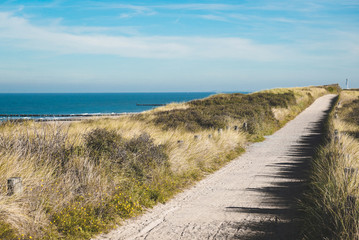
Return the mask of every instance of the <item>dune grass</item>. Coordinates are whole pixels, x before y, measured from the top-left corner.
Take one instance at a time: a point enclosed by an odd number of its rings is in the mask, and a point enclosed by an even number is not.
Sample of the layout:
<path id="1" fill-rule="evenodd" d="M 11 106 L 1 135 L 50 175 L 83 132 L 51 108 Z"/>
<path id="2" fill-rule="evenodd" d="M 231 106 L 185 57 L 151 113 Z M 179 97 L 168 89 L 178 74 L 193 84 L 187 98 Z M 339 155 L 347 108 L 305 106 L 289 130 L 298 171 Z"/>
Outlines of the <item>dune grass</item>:
<path id="1" fill-rule="evenodd" d="M 318 149 L 318 153 L 313 162 L 309 189 L 303 202 L 303 209 L 306 214 L 304 235 L 306 239 L 359 239 L 359 190 L 359 177 L 358 173 L 359 165 L 359 124 L 358 120 L 359 112 L 359 91 L 350 91 L 346 90 L 341 92 L 338 102 L 332 111 L 328 121 L 327 131 L 328 135 L 326 140 L 322 146 Z"/>
<path id="2" fill-rule="evenodd" d="M 160 202 L 165 202 L 174 195 L 216 170 L 242 153 L 248 142 L 261 140 L 265 134 L 271 134 L 309 105 L 318 97 L 336 90 L 335 85 L 333 90 L 323 87 L 314 87 L 268 90 L 247 95 L 239 94 L 221 94 L 187 103 L 172 104 L 139 114 L 107 118 L 102 117 L 75 122 L 53 122 L 43 123 L 28 121 L 19 123 L 9 122 L 1 123 L 0 128 L 0 239 L 88 239 L 101 231 L 108 231 L 125 219 L 138 214 Z M 7 197 L 6 180 L 11 177 L 22 177 L 24 188 L 22 193 Z M 244 122 L 248 123 L 247 128 L 242 128 Z"/>

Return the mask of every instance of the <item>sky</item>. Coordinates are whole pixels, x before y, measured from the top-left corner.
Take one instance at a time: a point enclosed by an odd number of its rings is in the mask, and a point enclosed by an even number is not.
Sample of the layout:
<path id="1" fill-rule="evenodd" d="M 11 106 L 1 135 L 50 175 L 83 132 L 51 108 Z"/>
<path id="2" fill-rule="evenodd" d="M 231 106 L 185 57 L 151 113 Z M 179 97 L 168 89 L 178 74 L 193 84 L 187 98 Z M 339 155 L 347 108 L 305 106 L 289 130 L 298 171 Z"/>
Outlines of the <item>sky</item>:
<path id="1" fill-rule="evenodd" d="M 350 87 L 359 88 L 359 0 L 292 0 L 288 1 L 270 0 L 244 0 L 152 1 L 138 1 L 54 0 L 50 1 L 12 0 L 0 0 L 0 93 L 27 92 L 139 92 L 254 91 L 268 88 L 319 85 L 338 83 L 345 88 L 345 80 L 349 79 Z"/>

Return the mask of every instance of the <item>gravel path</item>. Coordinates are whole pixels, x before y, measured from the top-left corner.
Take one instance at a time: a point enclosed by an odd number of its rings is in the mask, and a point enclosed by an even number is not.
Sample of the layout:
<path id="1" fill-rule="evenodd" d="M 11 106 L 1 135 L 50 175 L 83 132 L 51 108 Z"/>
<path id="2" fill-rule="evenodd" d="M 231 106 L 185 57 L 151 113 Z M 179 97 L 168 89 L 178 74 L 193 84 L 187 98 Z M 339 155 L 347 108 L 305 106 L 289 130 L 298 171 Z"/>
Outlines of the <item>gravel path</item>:
<path id="1" fill-rule="evenodd" d="M 298 232 L 298 226 L 297 213 L 293 204 L 303 188 L 303 179 L 315 146 L 321 136 L 321 125 L 335 95 L 327 95 L 318 99 L 309 107 L 285 126 L 262 142 L 253 144 L 247 148 L 247 152 L 193 187 L 178 195 L 166 204 L 160 204 L 140 217 L 126 221 L 124 225 L 106 235 L 101 235 L 97 239 L 216 239 L 294 239 Z"/>

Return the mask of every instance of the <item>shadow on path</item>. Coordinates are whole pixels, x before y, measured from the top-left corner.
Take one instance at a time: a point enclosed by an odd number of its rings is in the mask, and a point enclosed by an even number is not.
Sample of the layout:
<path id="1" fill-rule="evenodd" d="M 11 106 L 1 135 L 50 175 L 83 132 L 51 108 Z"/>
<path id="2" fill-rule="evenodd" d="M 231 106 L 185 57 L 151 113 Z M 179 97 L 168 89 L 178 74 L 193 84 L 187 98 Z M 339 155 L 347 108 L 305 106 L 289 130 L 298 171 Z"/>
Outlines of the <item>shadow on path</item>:
<path id="1" fill-rule="evenodd" d="M 233 238 L 246 240 L 259 239 L 298 239 L 301 234 L 301 223 L 300 212 L 297 208 L 297 204 L 305 187 L 305 182 L 308 176 L 309 166 L 316 147 L 321 143 L 324 121 L 330 111 L 328 110 L 319 122 L 311 122 L 309 130 L 309 134 L 301 137 L 295 144 L 291 146 L 289 151 L 285 156 L 281 156 L 282 161 L 274 164 L 268 165 L 265 167 L 273 167 L 277 169 L 276 181 L 273 183 L 268 183 L 268 187 L 258 188 L 250 188 L 246 191 L 250 191 L 262 193 L 264 197 L 262 204 L 263 207 L 257 208 L 248 208 L 237 206 L 227 207 L 225 211 L 234 212 L 247 213 L 253 215 L 258 216 L 258 221 L 247 222 L 229 223 L 227 228 L 234 228 L 237 234 Z M 259 175 L 256 177 L 273 178 L 273 176 Z"/>

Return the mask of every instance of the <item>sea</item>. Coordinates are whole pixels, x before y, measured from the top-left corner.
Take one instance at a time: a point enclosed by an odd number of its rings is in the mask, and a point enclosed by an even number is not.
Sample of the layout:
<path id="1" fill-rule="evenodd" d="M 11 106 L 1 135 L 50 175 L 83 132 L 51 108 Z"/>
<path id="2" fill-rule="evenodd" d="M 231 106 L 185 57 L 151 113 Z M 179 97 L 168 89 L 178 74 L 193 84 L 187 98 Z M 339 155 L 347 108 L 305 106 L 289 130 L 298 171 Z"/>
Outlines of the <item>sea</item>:
<path id="1" fill-rule="evenodd" d="M 145 111 L 153 108 L 158 104 L 166 104 L 176 102 L 186 102 L 191 100 L 204 98 L 216 93 L 214 92 L 169 92 L 165 93 L 6 93 L 0 94 L 0 115 L 18 115 L 9 117 L 11 118 L 20 119 L 43 118 L 40 116 L 35 117 L 23 116 L 26 115 L 93 115 L 110 114 L 133 113 Z M 0 116 L 0 121 L 9 119 L 8 116 Z"/>

